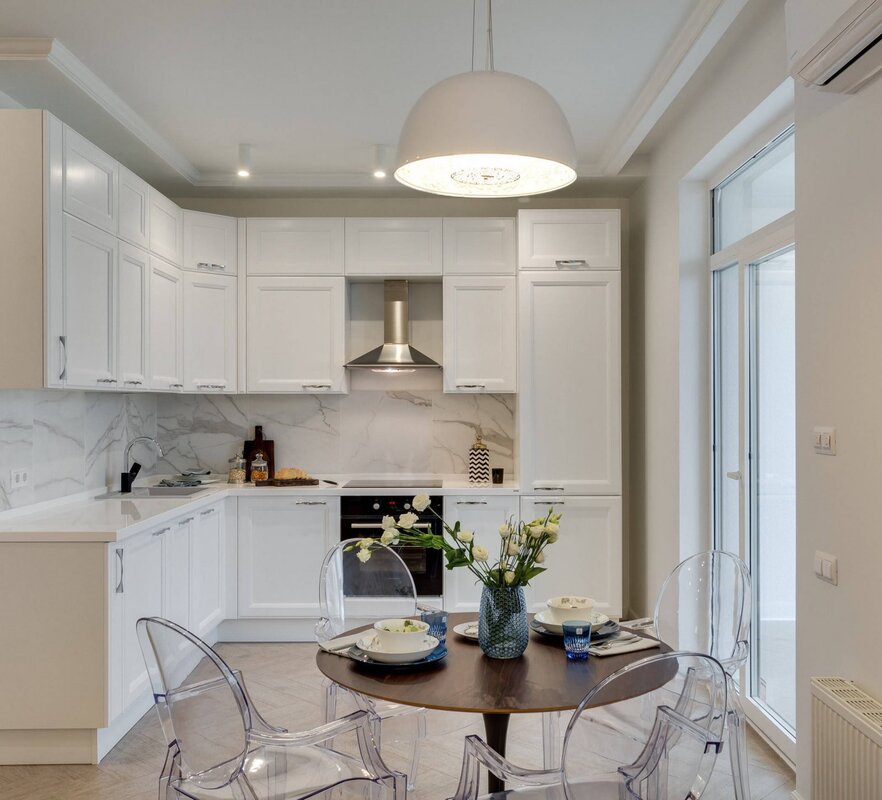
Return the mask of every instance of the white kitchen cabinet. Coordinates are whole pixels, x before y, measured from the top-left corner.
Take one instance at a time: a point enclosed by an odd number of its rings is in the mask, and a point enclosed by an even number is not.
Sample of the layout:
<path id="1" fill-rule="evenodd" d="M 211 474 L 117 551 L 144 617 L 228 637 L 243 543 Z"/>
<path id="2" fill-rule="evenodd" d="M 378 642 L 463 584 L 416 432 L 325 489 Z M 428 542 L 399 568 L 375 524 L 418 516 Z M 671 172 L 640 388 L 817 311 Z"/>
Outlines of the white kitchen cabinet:
<path id="1" fill-rule="evenodd" d="M 248 275 L 344 275 L 344 222 L 342 218 L 251 218 L 246 221 L 246 271 Z"/>
<path id="2" fill-rule="evenodd" d="M 563 515 L 560 524 L 560 538 L 545 550 L 545 571 L 535 578 L 526 592 L 531 612 L 542 610 L 547 599 L 554 596 L 572 594 L 592 597 L 599 603 L 608 605 L 597 609 L 610 616 L 620 617 L 622 613 L 622 506 L 620 497 L 584 497 L 564 496 L 554 498 L 544 497 L 521 497 L 521 518 L 526 521 L 545 517 L 550 507 Z"/>
<path id="3" fill-rule="evenodd" d="M 442 220 L 438 218 L 346 218 L 345 223 L 345 272 L 347 276 L 399 276 L 442 275 Z"/>
<path id="4" fill-rule="evenodd" d="M 237 278 L 233 275 L 187 272 L 183 274 L 184 296 L 184 387 L 186 391 L 207 392 L 235 392 L 237 387 Z"/>
<path id="5" fill-rule="evenodd" d="M 240 618 L 263 617 L 319 618 L 319 575 L 325 554 L 339 539 L 340 502 L 338 497 L 303 495 L 282 497 L 240 498 L 238 508 L 238 609 Z"/>
<path id="6" fill-rule="evenodd" d="M 149 255 L 146 251 L 120 241 L 118 264 L 118 290 L 117 331 L 118 353 L 117 371 L 119 386 L 127 390 L 147 389 L 148 326 L 150 274 Z"/>
<path id="7" fill-rule="evenodd" d="M 499 552 L 500 542 L 499 528 L 502 523 L 519 517 L 519 497 L 512 495 L 487 495 L 445 496 L 444 501 L 444 518 L 452 527 L 458 520 L 462 529 L 472 531 L 475 536 L 475 542 L 487 548 L 491 555 L 490 560 L 495 561 Z M 483 584 L 466 568 L 461 567 L 444 571 L 444 608 L 450 612 L 478 612 Z"/>
<path id="8" fill-rule="evenodd" d="M 620 270 L 620 211 L 616 209 L 586 209 L 564 210 L 537 209 L 533 210 L 520 210 L 518 214 L 518 262 L 521 269 L 547 269 L 551 270 L 582 269 Z"/>
<path id="9" fill-rule="evenodd" d="M 150 251 L 175 265 L 180 266 L 183 260 L 183 212 L 176 204 L 150 186 L 149 193 L 149 234 Z"/>
<path id="10" fill-rule="evenodd" d="M 238 220 L 233 217 L 183 210 L 183 256 L 182 267 L 186 270 L 193 270 L 231 275 L 235 275 L 238 269 L 237 238 Z"/>
<path id="11" fill-rule="evenodd" d="M 248 392 L 342 392 L 346 390 L 345 360 L 346 322 L 346 291 L 344 278 L 266 277 L 247 277 L 247 319 L 246 368 Z"/>
<path id="12" fill-rule="evenodd" d="M 516 249 L 515 220 L 511 218 L 467 218 L 443 218 L 443 271 L 445 275 L 504 274 L 514 274 L 516 266 Z"/>
<path id="13" fill-rule="evenodd" d="M 116 326 L 117 264 L 118 253 L 116 237 L 65 213 L 63 239 L 63 288 L 64 372 L 67 386 L 94 389 L 116 387 Z"/>
<path id="14" fill-rule="evenodd" d="M 150 188 L 148 184 L 125 167 L 119 164 L 118 237 L 139 247 L 148 249 L 150 231 L 149 224 L 149 194 Z"/>
<path id="15" fill-rule="evenodd" d="M 579 271 L 564 273 L 521 272 L 519 279 L 519 371 L 521 390 L 519 398 L 521 481 L 525 490 L 605 495 L 620 495 L 622 483 L 620 273 L 615 271 Z"/>
<path id="16" fill-rule="evenodd" d="M 64 126 L 63 141 L 64 152 L 63 163 L 63 206 L 65 211 L 113 235 L 117 234 L 118 184 L 118 163 L 93 144 L 67 126 Z"/>
<path id="17" fill-rule="evenodd" d="M 149 349 L 150 389 L 166 391 L 178 391 L 183 388 L 183 274 L 181 270 L 157 257 L 150 257 L 149 330 Z"/>
<path id="18" fill-rule="evenodd" d="M 189 577 L 189 605 L 190 631 L 204 639 L 225 617 L 225 559 L 224 512 L 222 504 L 194 512 L 190 530 Z"/>
<path id="19" fill-rule="evenodd" d="M 150 692 L 150 686 L 147 671 L 136 632 L 138 618 L 163 615 L 163 541 L 159 531 L 143 533 L 113 545 L 115 567 L 111 606 L 115 606 L 117 627 L 111 639 L 111 647 L 115 650 L 116 658 L 110 657 L 118 668 L 119 694 L 111 708 L 120 713 Z"/>
<path id="20" fill-rule="evenodd" d="M 155 533 L 163 538 L 163 617 L 190 630 L 190 539 L 194 518 L 189 515 L 182 519 L 174 521 L 162 527 Z"/>
<path id="21" fill-rule="evenodd" d="M 443 280 L 443 370 L 444 391 L 451 393 L 503 393 L 517 391 L 517 316 L 516 279 L 512 276 L 445 276 Z"/>

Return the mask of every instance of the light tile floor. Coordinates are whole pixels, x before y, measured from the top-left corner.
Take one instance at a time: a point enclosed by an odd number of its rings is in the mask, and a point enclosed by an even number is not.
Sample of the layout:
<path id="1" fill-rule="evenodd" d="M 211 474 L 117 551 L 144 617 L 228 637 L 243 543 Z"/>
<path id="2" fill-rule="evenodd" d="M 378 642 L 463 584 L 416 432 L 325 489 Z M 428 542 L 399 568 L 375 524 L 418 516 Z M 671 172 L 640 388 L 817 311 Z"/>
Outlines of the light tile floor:
<path id="1" fill-rule="evenodd" d="M 157 800 L 157 779 L 164 761 L 165 747 L 155 710 L 151 710 L 97 766 L 80 765 L 0 767 L 0 797 L 6 800 Z M 232 666 L 243 671 L 252 698 L 271 723 L 299 731 L 321 723 L 322 677 L 315 666 L 315 646 L 308 644 L 221 644 L 217 649 Z M 480 716 L 429 712 L 428 728 L 431 739 L 423 749 L 414 800 L 442 800 L 453 794 L 459 774 L 463 737 L 469 733 L 483 733 Z M 789 800 L 794 777 L 764 743 L 752 734 L 749 743 L 753 800 Z M 541 767 L 541 743 L 540 720 L 536 715 L 514 715 L 509 730 L 508 757 L 515 762 L 528 767 Z M 727 758 L 720 758 L 707 791 L 702 797 L 708 800 L 728 800 L 733 797 Z M 397 759 L 390 755 L 389 760 L 398 767 Z"/>

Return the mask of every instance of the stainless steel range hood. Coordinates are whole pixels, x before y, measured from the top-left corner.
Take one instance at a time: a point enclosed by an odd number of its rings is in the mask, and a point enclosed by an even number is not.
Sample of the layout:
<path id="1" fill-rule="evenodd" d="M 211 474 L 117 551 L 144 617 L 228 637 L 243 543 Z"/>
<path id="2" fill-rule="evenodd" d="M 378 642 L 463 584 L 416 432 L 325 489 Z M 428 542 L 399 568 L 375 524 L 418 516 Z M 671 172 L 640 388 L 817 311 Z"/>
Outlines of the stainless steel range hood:
<path id="1" fill-rule="evenodd" d="M 346 364 L 346 368 L 370 369 L 376 372 L 405 372 L 426 368 L 441 368 L 439 364 L 409 344 L 408 339 L 408 301 L 409 289 L 407 280 L 386 280 L 384 284 L 384 343 Z"/>

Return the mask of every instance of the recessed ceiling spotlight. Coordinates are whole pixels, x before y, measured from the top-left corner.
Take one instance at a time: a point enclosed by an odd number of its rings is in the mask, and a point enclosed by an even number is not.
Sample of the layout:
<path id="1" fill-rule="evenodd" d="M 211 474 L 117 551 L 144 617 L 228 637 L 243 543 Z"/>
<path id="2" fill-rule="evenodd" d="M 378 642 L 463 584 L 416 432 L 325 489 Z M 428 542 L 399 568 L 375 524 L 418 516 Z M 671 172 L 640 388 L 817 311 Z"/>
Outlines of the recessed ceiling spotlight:
<path id="1" fill-rule="evenodd" d="M 252 165 L 251 156 L 251 144 L 239 144 L 237 176 L 245 178 L 250 177 Z"/>
<path id="2" fill-rule="evenodd" d="M 384 170 L 380 169 L 378 169 L 373 172 L 373 176 L 376 178 L 380 179 L 384 178 L 388 175 L 387 174 Z"/>
<path id="3" fill-rule="evenodd" d="M 393 165 L 394 155 L 393 149 L 390 145 L 378 144 L 374 146 L 374 163 L 373 176 L 377 179 L 382 179 L 386 178 Z"/>

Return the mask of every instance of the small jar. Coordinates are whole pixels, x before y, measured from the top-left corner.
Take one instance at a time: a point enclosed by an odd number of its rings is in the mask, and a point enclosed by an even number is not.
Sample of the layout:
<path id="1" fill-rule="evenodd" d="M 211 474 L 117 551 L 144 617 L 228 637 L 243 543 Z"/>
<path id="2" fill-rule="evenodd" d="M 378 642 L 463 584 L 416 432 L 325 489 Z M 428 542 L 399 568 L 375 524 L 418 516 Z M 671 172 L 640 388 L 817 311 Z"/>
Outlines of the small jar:
<path id="1" fill-rule="evenodd" d="M 251 466 L 251 478 L 252 482 L 265 481 L 269 479 L 268 464 L 262 453 L 258 453 L 252 461 Z"/>
<path id="2" fill-rule="evenodd" d="M 246 475 L 246 462 L 240 453 L 229 460 L 228 481 L 231 484 L 240 485 L 244 484 Z"/>

